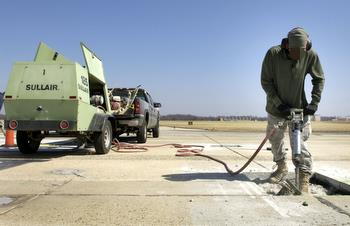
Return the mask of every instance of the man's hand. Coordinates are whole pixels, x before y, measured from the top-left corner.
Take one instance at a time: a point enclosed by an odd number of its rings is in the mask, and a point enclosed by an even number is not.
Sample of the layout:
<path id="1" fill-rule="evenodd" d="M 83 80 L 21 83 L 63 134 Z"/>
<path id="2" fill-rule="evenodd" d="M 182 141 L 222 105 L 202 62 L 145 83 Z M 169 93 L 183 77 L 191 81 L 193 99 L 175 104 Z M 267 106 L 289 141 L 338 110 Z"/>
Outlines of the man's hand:
<path id="1" fill-rule="evenodd" d="M 291 109 L 290 108 L 287 104 L 280 104 L 277 108 L 282 114 L 283 116 L 288 117 L 290 114 Z"/>
<path id="2" fill-rule="evenodd" d="M 317 110 L 318 106 L 314 104 L 311 104 L 307 105 L 304 109 L 303 113 L 305 114 L 303 115 L 314 115 Z"/>

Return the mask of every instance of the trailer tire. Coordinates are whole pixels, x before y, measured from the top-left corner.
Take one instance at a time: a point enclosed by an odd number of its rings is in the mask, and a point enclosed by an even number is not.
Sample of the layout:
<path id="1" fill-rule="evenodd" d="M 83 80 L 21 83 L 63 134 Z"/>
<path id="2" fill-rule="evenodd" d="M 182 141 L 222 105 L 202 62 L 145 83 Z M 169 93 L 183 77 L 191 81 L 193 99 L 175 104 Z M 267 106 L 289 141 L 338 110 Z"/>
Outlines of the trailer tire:
<path id="1" fill-rule="evenodd" d="M 101 131 L 102 132 L 96 132 L 94 138 L 94 145 L 96 153 L 97 154 L 107 154 L 109 151 L 111 147 L 112 141 L 112 127 L 110 121 L 106 120 Z"/>
<path id="2" fill-rule="evenodd" d="M 144 124 L 140 127 L 139 128 L 137 134 L 137 142 L 140 143 L 146 143 L 147 139 L 147 122 L 146 120 L 142 123 Z"/>
<path id="3" fill-rule="evenodd" d="M 40 146 L 41 141 L 40 139 L 36 140 L 31 137 L 27 131 L 17 131 L 16 138 L 17 145 L 20 152 L 24 154 L 33 154 L 37 152 Z M 32 132 L 33 135 L 36 132 Z"/>
<path id="4" fill-rule="evenodd" d="M 159 136 L 159 118 L 157 121 L 156 127 L 152 129 L 152 132 L 153 138 L 158 138 Z"/>

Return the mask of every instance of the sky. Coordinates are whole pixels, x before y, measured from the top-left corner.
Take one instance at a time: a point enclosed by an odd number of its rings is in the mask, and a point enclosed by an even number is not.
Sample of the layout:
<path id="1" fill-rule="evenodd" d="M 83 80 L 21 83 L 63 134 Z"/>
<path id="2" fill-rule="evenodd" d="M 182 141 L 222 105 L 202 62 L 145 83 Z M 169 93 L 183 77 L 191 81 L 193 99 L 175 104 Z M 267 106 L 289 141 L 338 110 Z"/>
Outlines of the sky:
<path id="1" fill-rule="evenodd" d="M 4 91 L 13 63 L 17 61 L 32 61 L 40 41 L 44 42 L 68 58 L 81 64 L 84 62 L 79 43 L 82 41 L 102 59 L 108 87 L 135 87 L 141 84 L 152 96 L 155 102 L 162 102 L 161 114 L 191 114 L 203 116 L 232 115 L 248 115 L 265 116 L 266 96 L 260 84 L 261 64 L 267 50 L 281 41 L 293 27 L 304 27 L 309 34 L 314 48 L 319 55 L 326 79 L 318 114 L 325 116 L 350 116 L 349 68 L 350 64 L 350 15 L 348 11 L 350 7 L 350 1 L 344 0 L 275 1 L 229 0 L 132 0 L 96 1 L 82 0 L 38 1 L 0 0 L 0 91 Z M 305 87 L 309 101 L 312 86 L 310 76 L 307 76 Z"/>

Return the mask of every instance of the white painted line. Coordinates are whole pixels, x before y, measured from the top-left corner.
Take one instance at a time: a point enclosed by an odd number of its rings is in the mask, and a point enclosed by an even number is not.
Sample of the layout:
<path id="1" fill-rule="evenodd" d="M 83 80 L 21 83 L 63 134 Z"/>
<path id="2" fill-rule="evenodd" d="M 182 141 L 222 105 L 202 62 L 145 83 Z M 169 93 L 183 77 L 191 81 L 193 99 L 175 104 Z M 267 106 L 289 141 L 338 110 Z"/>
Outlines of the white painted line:
<path id="1" fill-rule="evenodd" d="M 251 189 L 252 191 L 258 195 L 263 195 L 263 192 L 262 191 L 258 189 L 254 186 L 255 185 L 258 186 L 254 183 L 255 184 L 253 185 L 251 182 L 247 182 L 247 184 Z"/>
<path id="2" fill-rule="evenodd" d="M 239 180 L 239 184 L 241 187 L 245 192 L 245 193 L 249 195 L 249 197 L 255 199 L 256 197 L 246 188 L 245 184 L 244 184 L 240 181 Z"/>
<path id="3" fill-rule="evenodd" d="M 217 185 L 218 185 L 220 191 L 223 195 L 227 195 L 227 193 L 223 187 L 222 184 L 218 183 Z"/>
<path id="4" fill-rule="evenodd" d="M 275 202 L 274 201 L 269 198 L 271 197 L 262 196 L 262 199 L 268 204 L 277 212 L 283 217 L 285 218 L 289 218 L 290 216 L 286 213 L 288 212 L 284 210 L 277 206 Z"/>
<path id="5" fill-rule="evenodd" d="M 278 213 L 283 217 L 287 218 L 291 217 L 287 214 L 289 212 L 277 206 L 277 204 L 268 196 L 264 196 L 263 193 L 264 195 L 263 189 L 259 187 L 259 186 L 254 183 L 252 183 L 248 182 L 247 184 L 251 189 L 252 190 L 258 195 L 269 205 Z"/>

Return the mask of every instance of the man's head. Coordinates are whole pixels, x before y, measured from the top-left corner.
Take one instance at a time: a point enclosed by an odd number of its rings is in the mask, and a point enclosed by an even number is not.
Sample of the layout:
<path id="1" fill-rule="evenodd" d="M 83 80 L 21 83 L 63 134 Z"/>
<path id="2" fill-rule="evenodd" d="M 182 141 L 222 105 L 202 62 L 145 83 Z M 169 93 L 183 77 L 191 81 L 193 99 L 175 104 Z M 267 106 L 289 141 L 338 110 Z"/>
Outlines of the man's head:
<path id="1" fill-rule="evenodd" d="M 289 51 L 289 55 L 291 59 L 295 60 L 299 60 L 300 59 L 302 55 L 304 55 L 307 50 L 311 49 L 311 41 L 309 40 L 309 36 L 305 30 L 302 28 L 298 27 L 293 29 L 288 33 L 288 42 L 287 47 Z"/>

